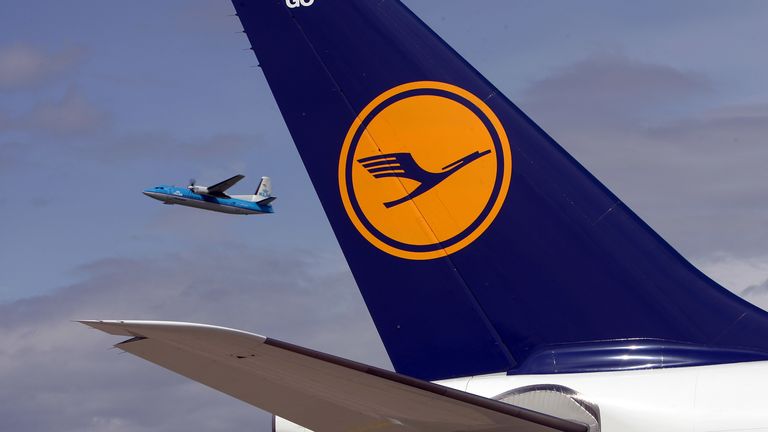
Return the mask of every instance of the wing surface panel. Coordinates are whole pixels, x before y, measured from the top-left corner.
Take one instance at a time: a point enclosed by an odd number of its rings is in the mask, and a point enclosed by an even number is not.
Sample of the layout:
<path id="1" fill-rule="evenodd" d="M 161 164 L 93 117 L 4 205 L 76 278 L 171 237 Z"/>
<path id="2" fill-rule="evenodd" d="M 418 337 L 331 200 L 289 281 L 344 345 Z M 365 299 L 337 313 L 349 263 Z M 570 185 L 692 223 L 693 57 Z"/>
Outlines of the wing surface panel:
<path id="1" fill-rule="evenodd" d="M 244 178 L 245 176 L 241 175 L 237 175 L 230 178 L 207 188 L 209 193 L 216 194 L 222 194 Z"/>
<path id="2" fill-rule="evenodd" d="M 83 321 L 87 325 L 114 335 L 133 336 L 116 347 L 317 432 L 332 431 L 365 431 L 400 432 L 513 431 L 518 432 L 587 431 L 584 425 L 550 416 L 401 375 L 388 371 L 249 333 L 217 327 L 182 323 L 127 321 Z"/>

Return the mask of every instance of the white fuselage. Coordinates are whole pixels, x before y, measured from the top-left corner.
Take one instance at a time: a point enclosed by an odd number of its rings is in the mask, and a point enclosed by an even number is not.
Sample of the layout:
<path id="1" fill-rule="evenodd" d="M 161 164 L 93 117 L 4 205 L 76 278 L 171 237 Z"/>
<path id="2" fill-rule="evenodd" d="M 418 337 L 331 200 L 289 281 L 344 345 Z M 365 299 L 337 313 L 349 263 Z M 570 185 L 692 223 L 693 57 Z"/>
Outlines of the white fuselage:
<path id="1" fill-rule="evenodd" d="M 568 387 L 599 407 L 602 432 L 768 432 L 768 361 L 722 365 L 613 372 L 516 376 L 496 375 L 470 377 L 438 382 L 443 385 L 485 397 L 491 398 L 517 388 L 533 385 L 552 384 Z"/>

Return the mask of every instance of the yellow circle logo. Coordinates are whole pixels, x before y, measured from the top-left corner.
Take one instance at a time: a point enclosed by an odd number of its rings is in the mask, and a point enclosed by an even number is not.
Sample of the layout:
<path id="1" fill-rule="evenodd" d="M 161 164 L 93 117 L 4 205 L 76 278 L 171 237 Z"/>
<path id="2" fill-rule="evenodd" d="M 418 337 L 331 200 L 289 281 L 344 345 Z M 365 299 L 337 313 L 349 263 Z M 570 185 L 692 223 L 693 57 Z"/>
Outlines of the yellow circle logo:
<path id="1" fill-rule="evenodd" d="M 498 213 L 506 197 L 511 177 L 511 153 L 507 136 L 500 121 L 484 102 L 464 89 L 440 82 L 415 82 L 399 86 L 384 93 L 371 102 L 353 122 L 342 148 L 339 165 L 339 187 L 345 209 L 357 230 L 374 246 L 392 255 L 407 259 L 426 260 L 446 256 L 468 246 L 486 230 Z"/>

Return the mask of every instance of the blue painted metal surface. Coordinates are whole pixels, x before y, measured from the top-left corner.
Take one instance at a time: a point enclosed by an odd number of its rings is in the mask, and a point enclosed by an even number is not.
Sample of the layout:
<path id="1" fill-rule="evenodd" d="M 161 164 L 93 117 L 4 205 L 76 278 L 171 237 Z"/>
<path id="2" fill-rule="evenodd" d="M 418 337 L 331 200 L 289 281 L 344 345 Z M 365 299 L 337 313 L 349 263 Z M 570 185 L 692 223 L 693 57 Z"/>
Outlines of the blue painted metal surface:
<path id="1" fill-rule="evenodd" d="M 201 202 L 236 210 L 245 210 L 260 213 L 274 213 L 274 208 L 270 205 L 261 205 L 257 203 L 229 197 L 219 197 L 194 193 L 187 188 L 166 185 L 162 185 L 144 190 L 145 195 L 157 195 L 166 196 L 172 198 L 182 198 L 188 200 Z"/>
<path id="2" fill-rule="evenodd" d="M 311 7 L 287 8 L 284 0 L 233 0 L 234 5 L 397 372 L 428 380 L 516 370 L 558 371 L 541 358 L 543 347 L 566 344 L 577 348 L 557 354 L 563 363 L 574 363 L 576 370 L 610 370 L 624 361 L 614 362 L 617 349 L 601 350 L 578 345 L 596 341 L 669 340 L 683 345 L 656 347 L 653 356 L 683 357 L 681 364 L 746 361 L 768 358 L 768 314 L 725 290 L 696 269 L 494 87 L 397 0 L 316 0 Z M 340 152 L 354 119 L 376 98 L 399 85 L 430 80 L 459 87 L 481 99 L 497 115 L 507 134 L 512 155 L 512 178 L 503 208 L 488 229 L 470 245 L 440 259 L 411 260 L 389 254 L 371 244 L 352 223 L 345 210 L 338 180 Z"/>
<path id="3" fill-rule="evenodd" d="M 597 342 L 589 342 L 566 345 L 558 345 L 541 348 L 530 355 L 522 365 L 508 371 L 510 375 L 578 373 L 700 366 L 729 363 L 766 360 L 766 352 L 740 349 L 732 349 L 715 346 L 704 346 L 659 340 L 638 339 Z"/>

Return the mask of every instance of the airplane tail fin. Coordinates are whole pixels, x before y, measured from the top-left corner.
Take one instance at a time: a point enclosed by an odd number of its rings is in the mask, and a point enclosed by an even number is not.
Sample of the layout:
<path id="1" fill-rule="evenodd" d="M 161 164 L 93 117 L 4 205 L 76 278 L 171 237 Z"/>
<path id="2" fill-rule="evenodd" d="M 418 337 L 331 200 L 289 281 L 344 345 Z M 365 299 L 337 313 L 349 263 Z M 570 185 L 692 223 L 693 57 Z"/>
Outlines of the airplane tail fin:
<path id="1" fill-rule="evenodd" d="M 733 295 L 698 271 L 398 0 L 233 0 L 235 8 L 397 372 L 429 380 L 490 373 L 538 373 L 718 363 L 768 358 L 768 314 Z"/>
<path id="2" fill-rule="evenodd" d="M 254 202 L 264 205 L 270 205 L 277 198 L 272 195 L 271 179 L 268 177 L 262 177 L 256 189 L 254 196 Z"/>

